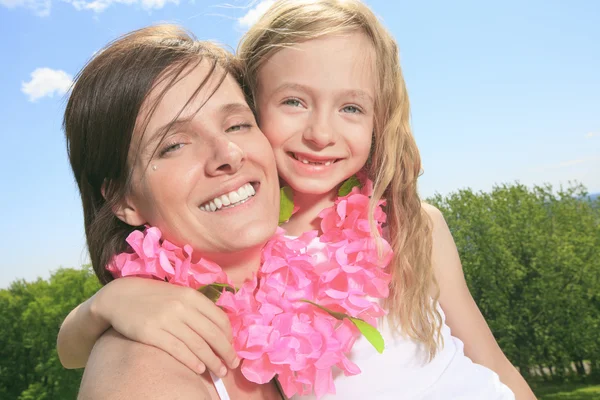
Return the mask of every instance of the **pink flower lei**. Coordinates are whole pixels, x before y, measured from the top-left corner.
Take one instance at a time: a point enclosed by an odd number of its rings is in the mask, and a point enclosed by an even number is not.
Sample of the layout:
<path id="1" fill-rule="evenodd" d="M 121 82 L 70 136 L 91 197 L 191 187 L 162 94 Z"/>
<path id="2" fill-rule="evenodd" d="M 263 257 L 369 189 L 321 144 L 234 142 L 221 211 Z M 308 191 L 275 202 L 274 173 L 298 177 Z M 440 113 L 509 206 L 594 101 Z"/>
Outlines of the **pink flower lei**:
<path id="1" fill-rule="evenodd" d="M 362 187 L 354 186 L 348 194 L 337 198 L 334 205 L 320 212 L 322 235 L 313 230 L 295 238 L 286 236 L 281 228 L 265 246 L 262 253 L 262 264 L 255 276 L 236 291 L 223 290 L 216 302 L 228 315 L 233 329 L 234 347 L 242 360 L 241 371 L 248 380 L 259 384 L 266 383 L 277 377 L 286 396 L 314 394 L 319 398 L 327 393 L 335 394 L 332 371 L 334 367 L 341 369 L 346 376 L 361 373 L 359 367 L 347 358 L 355 341 L 367 327 L 362 320 L 375 327 L 377 319 L 387 314 L 377 303 L 389 294 L 390 275 L 386 271 L 392 256 L 392 249 L 387 241 L 381 237 L 379 250 L 368 220 L 368 203 L 373 190 L 372 182 L 365 179 Z M 163 280 L 175 284 L 199 289 L 215 284 L 229 284 L 227 277 L 221 268 L 209 260 L 192 257 L 192 248 L 188 245 L 181 248 L 162 238 L 159 228 L 150 227 L 142 231 L 135 231 L 126 238 L 132 252 L 118 254 L 107 268 L 115 277 L 136 276 Z M 382 207 L 386 202 L 380 201 L 375 210 L 376 228 L 381 236 L 386 217 Z"/>

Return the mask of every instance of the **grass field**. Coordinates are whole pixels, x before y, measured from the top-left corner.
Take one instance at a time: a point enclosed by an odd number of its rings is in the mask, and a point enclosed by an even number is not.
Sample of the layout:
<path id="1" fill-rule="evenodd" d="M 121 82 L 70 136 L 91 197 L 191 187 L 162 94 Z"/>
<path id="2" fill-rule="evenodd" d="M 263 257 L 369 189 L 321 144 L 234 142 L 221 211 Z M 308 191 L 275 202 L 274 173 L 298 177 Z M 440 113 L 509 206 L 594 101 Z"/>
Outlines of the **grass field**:
<path id="1" fill-rule="evenodd" d="M 532 385 L 534 391 L 539 400 L 600 400 L 600 385 L 570 384 L 564 384 L 560 385 L 552 384 L 540 384 L 536 385 Z"/>

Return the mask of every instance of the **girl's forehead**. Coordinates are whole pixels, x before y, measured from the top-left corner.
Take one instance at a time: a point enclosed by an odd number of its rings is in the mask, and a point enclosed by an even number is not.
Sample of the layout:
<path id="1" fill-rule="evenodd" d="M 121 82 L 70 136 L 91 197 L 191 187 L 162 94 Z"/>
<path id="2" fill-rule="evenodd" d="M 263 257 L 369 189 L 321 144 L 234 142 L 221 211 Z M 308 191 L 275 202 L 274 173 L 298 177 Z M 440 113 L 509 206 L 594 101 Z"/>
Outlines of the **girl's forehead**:
<path id="1" fill-rule="evenodd" d="M 322 89 L 341 87 L 348 91 L 353 91 L 357 94 L 373 98 L 375 94 L 375 79 L 376 75 L 375 50 L 371 40 L 361 32 L 347 32 L 328 35 L 287 46 L 271 55 L 261 66 L 258 72 L 258 89 L 272 92 L 287 88 L 317 87 Z"/>

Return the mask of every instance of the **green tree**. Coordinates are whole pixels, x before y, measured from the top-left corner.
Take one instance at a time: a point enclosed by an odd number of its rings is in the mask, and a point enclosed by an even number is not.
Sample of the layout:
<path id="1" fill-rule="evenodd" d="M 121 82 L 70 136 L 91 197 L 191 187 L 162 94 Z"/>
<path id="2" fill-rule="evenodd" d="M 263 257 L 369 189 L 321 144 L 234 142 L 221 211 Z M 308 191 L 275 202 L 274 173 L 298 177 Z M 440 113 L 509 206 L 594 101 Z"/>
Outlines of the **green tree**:
<path id="1" fill-rule="evenodd" d="M 81 270 L 69 269 L 60 269 L 54 273 L 48 281 L 40 279 L 34 282 L 16 281 L 7 289 L 0 291 L 0 309 L 2 332 L 0 336 L 0 398 L 29 399 L 64 399 L 75 398 L 81 377 L 81 371 L 65 370 L 58 360 L 55 344 L 60 325 L 70 310 L 96 292 L 100 286 L 90 269 L 86 268 Z"/>
<path id="2" fill-rule="evenodd" d="M 533 367 L 553 378 L 563 379 L 574 363 L 578 374 L 585 375 L 585 360 L 597 366 L 599 309 L 598 304 L 600 265 L 600 216 L 598 202 L 589 200 L 584 187 L 575 185 L 554 192 L 550 186 L 536 186 L 532 189 L 516 184 L 495 187 L 491 193 L 474 193 L 470 190 L 463 190 L 445 197 L 435 196 L 430 202 L 440 208 L 444 214 L 457 244 L 469 287 L 504 352 L 526 377 Z"/>

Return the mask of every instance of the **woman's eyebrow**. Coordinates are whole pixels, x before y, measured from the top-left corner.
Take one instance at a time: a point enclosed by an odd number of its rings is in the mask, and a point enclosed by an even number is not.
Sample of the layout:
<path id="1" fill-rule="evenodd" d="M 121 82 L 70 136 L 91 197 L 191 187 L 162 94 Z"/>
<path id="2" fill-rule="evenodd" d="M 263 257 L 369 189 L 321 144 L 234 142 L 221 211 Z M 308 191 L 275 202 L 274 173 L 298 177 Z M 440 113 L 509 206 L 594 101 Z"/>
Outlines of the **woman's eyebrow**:
<path id="1" fill-rule="evenodd" d="M 193 118 L 182 118 L 174 121 L 170 121 L 155 129 L 149 136 L 146 145 L 151 144 L 162 139 L 165 134 L 171 131 L 176 131 L 189 126 L 193 122 Z M 226 115 L 238 112 L 246 112 L 250 113 L 252 112 L 248 105 L 240 102 L 230 103 L 222 105 L 218 110 L 218 114 Z"/>
<path id="2" fill-rule="evenodd" d="M 158 146 L 163 139 L 170 131 L 176 131 L 188 126 L 191 122 L 190 119 L 179 119 L 174 121 L 170 121 L 146 135 L 145 134 L 138 146 L 140 153 L 146 157 L 154 157 L 154 156 L 158 150 Z"/>
<path id="3" fill-rule="evenodd" d="M 190 124 L 191 120 L 188 118 L 184 119 L 180 119 L 173 121 L 169 121 L 169 122 L 154 130 L 150 135 L 146 143 L 146 146 L 161 140 L 169 131 L 178 130 Z"/>
<path id="4" fill-rule="evenodd" d="M 239 103 L 238 102 L 234 103 L 230 103 L 222 105 L 219 109 L 219 113 L 223 115 L 227 115 L 232 114 L 237 112 L 238 113 L 242 112 L 243 113 L 250 113 L 252 112 L 250 108 L 247 104 L 243 103 Z"/>

